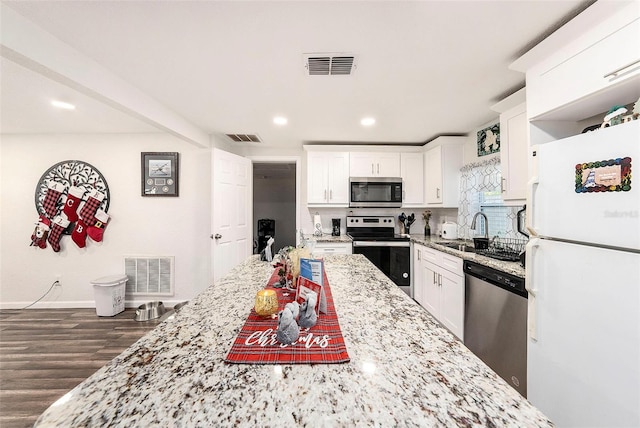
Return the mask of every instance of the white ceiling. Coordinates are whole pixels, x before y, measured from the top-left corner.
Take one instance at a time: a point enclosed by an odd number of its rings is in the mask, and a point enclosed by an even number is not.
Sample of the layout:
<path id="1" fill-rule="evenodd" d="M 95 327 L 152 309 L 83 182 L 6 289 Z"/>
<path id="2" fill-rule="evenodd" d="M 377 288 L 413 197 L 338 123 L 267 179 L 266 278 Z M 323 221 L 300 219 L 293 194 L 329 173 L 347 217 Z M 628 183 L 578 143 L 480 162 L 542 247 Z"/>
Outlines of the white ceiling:
<path id="1" fill-rule="evenodd" d="M 489 107 L 524 85 L 524 75 L 507 69 L 509 64 L 553 29 L 593 1 L 575 0 L 549 1 L 477 1 L 197 1 L 44 1 L 2 1 L 10 8 L 139 89 L 207 134 L 257 133 L 267 146 L 298 146 L 307 142 L 356 143 L 422 143 L 440 134 L 466 133 L 497 117 Z M 151 132 L 156 128 L 24 67 L 2 59 L 1 132 L 5 133 Z M 356 55 L 357 68 L 351 76 L 306 76 L 302 54 L 314 52 L 348 52 Z M 51 97 L 63 98 L 79 105 L 74 112 L 54 111 L 47 103 Z M 367 129 L 360 125 L 361 117 L 374 116 L 377 124 Z M 288 125 L 277 127 L 271 121 L 276 114 L 288 117 Z"/>

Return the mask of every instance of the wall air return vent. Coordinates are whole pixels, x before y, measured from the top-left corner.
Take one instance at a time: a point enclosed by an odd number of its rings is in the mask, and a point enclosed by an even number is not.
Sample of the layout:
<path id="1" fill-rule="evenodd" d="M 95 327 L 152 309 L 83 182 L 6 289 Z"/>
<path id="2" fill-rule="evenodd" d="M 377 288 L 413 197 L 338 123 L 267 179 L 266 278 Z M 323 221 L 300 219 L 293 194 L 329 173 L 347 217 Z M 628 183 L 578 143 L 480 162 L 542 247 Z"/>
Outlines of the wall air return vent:
<path id="1" fill-rule="evenodd" d="M 315 53 L 311 54 L 304 54 L 305 67 L 309 76 L 328 75 L 351 75 L 356 68 L 355 57 L 354 55 L 346 53 Z"/>
<path id="2" fill-rule="evenodd" d="M 225 134 L 228 138 L 235 142 L 247 142 L 262 143 L 262 141 L 258 135 L 256 134 Z"/>
<path id="3" fill-rule="evenodd" d="M 126 295 L 132 295 L 172 296 L 174 293 L 174 256 L 125 256 L 125 273 L 128 278 L 126 286 Z"/>

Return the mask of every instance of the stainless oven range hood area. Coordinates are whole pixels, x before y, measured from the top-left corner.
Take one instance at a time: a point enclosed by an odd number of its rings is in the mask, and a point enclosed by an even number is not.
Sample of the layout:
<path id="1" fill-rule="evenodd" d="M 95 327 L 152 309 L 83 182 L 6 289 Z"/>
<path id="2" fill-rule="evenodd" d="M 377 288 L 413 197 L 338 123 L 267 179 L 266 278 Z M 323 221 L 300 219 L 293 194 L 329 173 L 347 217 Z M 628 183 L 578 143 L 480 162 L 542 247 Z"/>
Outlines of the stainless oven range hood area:
<path id="1" fill-rule="evenodd" d="M 402 178 L 398 177 L 350 177 L 349 182 L 349 192 L 350 196 L 349 203 L 349 207 L 354 208 L 400 208 L 402 204 L 403 189 L 402 182 Z"/>

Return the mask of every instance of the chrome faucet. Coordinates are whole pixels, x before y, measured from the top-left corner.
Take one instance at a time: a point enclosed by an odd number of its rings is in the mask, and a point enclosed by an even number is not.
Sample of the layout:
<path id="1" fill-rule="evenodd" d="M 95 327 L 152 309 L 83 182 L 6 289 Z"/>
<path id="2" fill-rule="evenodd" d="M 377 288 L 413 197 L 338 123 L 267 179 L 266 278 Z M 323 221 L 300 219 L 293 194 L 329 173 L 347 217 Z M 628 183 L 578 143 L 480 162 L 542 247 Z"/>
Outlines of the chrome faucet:
<path id="1" fill-rule="evenodd" d="M 489 239 L 488 228 L 488 220 L 487 216 L 483 213 L 481 212 L 477 212 L 474 216 L 471 224 L 470 229 L 475 230 L 476 230 L 476 225 L 477 217 L 480 216 L 484 217 L 485 225 L 485 238 Z"/>

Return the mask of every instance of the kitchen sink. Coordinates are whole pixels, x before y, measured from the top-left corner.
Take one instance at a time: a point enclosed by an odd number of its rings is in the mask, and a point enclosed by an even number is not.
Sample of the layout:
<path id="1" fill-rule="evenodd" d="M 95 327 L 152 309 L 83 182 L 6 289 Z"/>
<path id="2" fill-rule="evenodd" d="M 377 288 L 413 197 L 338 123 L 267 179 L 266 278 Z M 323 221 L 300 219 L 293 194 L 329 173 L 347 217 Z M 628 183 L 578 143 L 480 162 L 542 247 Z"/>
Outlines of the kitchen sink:
<path id="1" fill-rule="evenodd" d="M 475 252 L 475 249 L 472 244 L 468 243 L 458 242 L 453 241 L 455 242 L 433 242 L 436 244 L 441 245 L 446 247 L 464 252 L 468 252 L 473 253 Z"/>

